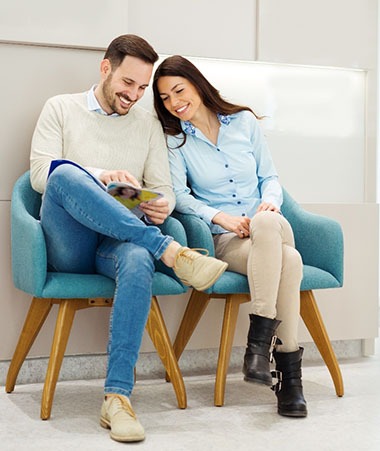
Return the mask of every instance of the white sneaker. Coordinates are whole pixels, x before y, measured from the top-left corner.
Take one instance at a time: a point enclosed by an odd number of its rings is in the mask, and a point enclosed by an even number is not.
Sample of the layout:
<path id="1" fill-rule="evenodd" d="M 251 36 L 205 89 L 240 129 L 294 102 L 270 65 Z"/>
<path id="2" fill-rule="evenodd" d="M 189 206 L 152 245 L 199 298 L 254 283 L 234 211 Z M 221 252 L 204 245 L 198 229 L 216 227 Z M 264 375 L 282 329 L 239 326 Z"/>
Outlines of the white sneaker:
<path id="1" fill-rule="evenodd" d="M 144 440 L 145 436 L 145 432 L 134 411 L 128 397 L 117 394 L 107 394 L 101 409 L 100 426 L 111 430 L 110 435 L 111 438 L 117 441 L 124 442 L 135 442 Z"/>

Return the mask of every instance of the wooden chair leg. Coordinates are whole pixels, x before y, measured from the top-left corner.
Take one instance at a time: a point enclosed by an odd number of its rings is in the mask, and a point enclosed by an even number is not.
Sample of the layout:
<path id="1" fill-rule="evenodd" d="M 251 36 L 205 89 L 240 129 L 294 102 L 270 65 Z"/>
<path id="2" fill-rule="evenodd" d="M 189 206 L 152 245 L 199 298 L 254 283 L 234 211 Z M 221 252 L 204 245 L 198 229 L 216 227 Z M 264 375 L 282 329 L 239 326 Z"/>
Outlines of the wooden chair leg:
<path id="1" fill-rule="evenodd" d="M 77 310 L 89 307 L 88 300 L 86 299 L 62 299 L 59 305 L 59 309 L 57 318 L 52 346 L 46 375 L 45 380 L 41 404 L 41 419 L 46 420 L 50 418 L 53 400 L 56 386 L 65 351 L 70 333 L 75 314 Z"/>
<path id="2" fill-rule="evenodd" d="M 333 349 L 324 324 L 314 296 L 312 291 L 301 291 L 301 315 L 305 324 L 317 347 L 331 375 L 337 396 L 341 397 L 344 393 L 344 388 L 343 381 L 339 365 Z"/>
<path id="3" fill-rule="evenodd" d="M 225 393 L 226 379 L 236 326 L 240 304 L 250 300 L 250 296 L 246 294 L 229 294 L 226 299 L 224 314 L 219 351 L 214 394 L 214 402 L 215 406 L 223 406 Z"/>
<path id="4" fill-rule="evenodd" d="M 199 322 L 211 299 L 210 294 L 197 291 L 194 288 L 190 297 L 183 317 L 175 339 L 174 345 L 173 346 L 176 357 L 179 359 Z"/>
<path id="5" fill-rule="evenodd" d="M 7 393 L 11 393 L 14 389 L 17 377 L 21 367 L 49 313 L 53 305 L 50 299 L 42 299 L 33 297 L 32 301 L 22 330 L 13 356 L 8 370 L 5 389 Z"/>
<path id="6" fill-rule="evenodd" d="M 179 360 L 198 323 L 210 301 L 210 295 L 193 289 L 187 305 L 173 345 L 174 352 L 177 360 Z M 166 373 L 166 380 L 170 383 L 170 376 Z"/>
<path id="7" fill-rule="evenodd" d="M 187 406 L 187 399 L 185 387 L 183 379 L 167 330 L 157 299 L 154 295 L 152 298 L 151 308 L 146 327 L 150 337 L 164 366 L 171 380 L 176 395 L 178 407 L 184 410 Z"/>

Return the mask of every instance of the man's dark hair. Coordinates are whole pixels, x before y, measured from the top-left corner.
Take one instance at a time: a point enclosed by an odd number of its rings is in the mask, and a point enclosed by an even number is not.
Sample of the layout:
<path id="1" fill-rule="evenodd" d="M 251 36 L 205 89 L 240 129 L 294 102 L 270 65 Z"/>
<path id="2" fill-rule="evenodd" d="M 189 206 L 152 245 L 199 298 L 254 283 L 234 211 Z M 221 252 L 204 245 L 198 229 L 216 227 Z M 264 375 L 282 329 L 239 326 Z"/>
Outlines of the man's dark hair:
<path id="1" fill-rule="evenodd" d="M 103 59 L 107 59 L 111 62 L 112 70 L 117 69 L 127 55 L 135 57 L 140 59 L 147 63 L 154 64 L 158 59 L 158 55 L 148 42 L 139 36 L 131 34 L 126 34 L 118 37 L 113 40 L 108 47 Z"/>

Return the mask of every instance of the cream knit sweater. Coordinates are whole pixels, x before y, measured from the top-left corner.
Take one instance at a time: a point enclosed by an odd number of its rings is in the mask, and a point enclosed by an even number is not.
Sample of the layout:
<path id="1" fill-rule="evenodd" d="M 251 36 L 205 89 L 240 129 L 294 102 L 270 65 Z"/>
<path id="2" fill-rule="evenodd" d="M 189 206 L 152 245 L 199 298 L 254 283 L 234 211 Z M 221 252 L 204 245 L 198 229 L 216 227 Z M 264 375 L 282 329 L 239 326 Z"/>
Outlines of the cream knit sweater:
<path id="1" fill-rule="evenodd" d="M 87 101 L 87 93 L 57 95 L 47 101 L 41 113 L 33 136 L 31 150 L 31 182 L 34 189 L 40 193 L 44 191 L 51 160 L 56 159 L 66 159 L 71 160 L 85 167 L 92 172 L 100 170 L 127 170 L 138 179 L 141 185 L 162 192 L 168 200 L 172 211 L 175 204 L 175 198 L 172 188 L 166 144 L 160 123 L 153 115 L 135 104 L 126 116 L 110 117 L 88 110 Z"/>

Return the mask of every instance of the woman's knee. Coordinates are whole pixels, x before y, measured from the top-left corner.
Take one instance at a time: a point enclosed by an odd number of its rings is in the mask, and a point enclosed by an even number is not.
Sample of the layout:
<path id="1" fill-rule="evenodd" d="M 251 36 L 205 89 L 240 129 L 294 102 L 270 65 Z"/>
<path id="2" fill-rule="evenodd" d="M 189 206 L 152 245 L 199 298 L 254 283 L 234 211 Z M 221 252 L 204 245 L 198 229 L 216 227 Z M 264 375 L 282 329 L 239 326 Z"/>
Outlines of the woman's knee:
<path id="1" fill-rule="evenodd" d="M 269 239 L 272 237 L 280 236 L 283 243 L 294 247 L 294 237 L 293 232 L 291 226 L 287 220 L 284 216 L 278 213 L 271 211 L 261 211 L 263 212 L 256 213 L 254 217 L 252 218 L 250 226 L 251 233 L 251 237 L 266 237 Z"/>
<path id="2" fill-rule="evenodd" d="M 300 254 L 294 247 L 290 246 L 284 246 L 283 257 L 283 274 L 288 273 L 294 278 L 301 282 L 303 275 L 303 265 L 302 258 Z"/>
<path id="3" fill-rule="evenodd" d="M 251 236 L 258 233 L 265 232 L 281 232 L 281 215 L 275 212 L 269 211 L 263 211 L 255 214 L 251 221 L 250 226 L 251 232 Z"/>

